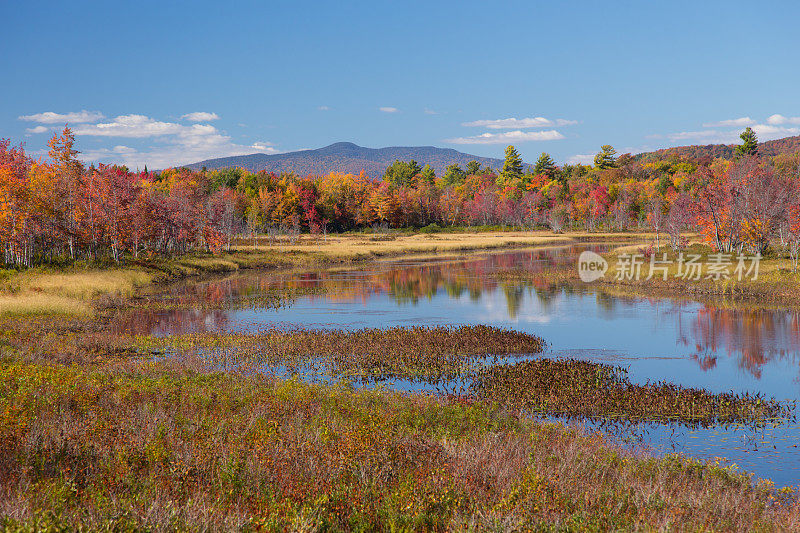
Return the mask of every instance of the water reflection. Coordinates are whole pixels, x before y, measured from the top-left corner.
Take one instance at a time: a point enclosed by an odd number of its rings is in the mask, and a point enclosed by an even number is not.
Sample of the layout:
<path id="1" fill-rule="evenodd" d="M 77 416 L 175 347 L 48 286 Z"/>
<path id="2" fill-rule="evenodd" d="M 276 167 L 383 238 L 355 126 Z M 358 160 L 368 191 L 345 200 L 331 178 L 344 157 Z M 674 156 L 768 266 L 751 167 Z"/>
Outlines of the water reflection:
<path id="1" fill-rule="evenodd" d="M 574 268 L 577 255 L 587 246 L 577 246 L 494 254 L 460 260 L 427 262 L 403 261 L 382 262 L 362 269 L 300 272 L 255 272 L 211 281 L 178 283 L 142 301 L 142 307 L 120 313 L 113 326 L 118 331 L 162 335 L 190 332 L 254 330 L 273 325 L 349 328 L 431 325 L 484 324 L 512 328 L 542 336 L 548 343 L 547 357 L 567 356 L 627 366 L 632 381 L 663 380 L 719 392 L 757 392 L 780 399 L 799 400 L 798 357 L 800 350 L 800 314 L 795 309 L 769 309 L 731 304 L 724 301 L 701 303 L 678 299 L 627 297 L 609 294 L 592 285 L 559 284 L 559 269 Z M 678 428 L 660 425 L 637 425 L 626 439 L 641 441 L 659 451 L 681 451 L 702 457 L 724 456 L 761 476 L 773 478 L 778 485 L 800 483 L 800 454 L 795 446 L 800 440 L 800 428 L 795 424 L 753 432 L 742 428 Z"/>
<path id="2" fill-rule="evenodd" d="M 796 358 L 800 344 L 799 318 L 797 310 L 738 309 L 704 305 L 695 314 L 687 332 L 680 328 L 678 341 L 685 346 L 693 345 L 696 352 L 692 356 L 703 370 L 711 370 L 716 367 L 718 354 L 723 350 L 727 356 L 734 356 L 738 358 L 740 368 L 747 371 L 757 378 L 761 377 L 762 367 L 776 358 Z"/>
<path id="3" fill-rule="evenodd" d="M 561 350 L 623 349 L 632 356 L 675 357 L 676 352 L 704 372 L 717 370 L 720 357 L 732 358 L 740 370 L 759 380 L 764 366 L 777 359 L 796 361 L 800 348 L 800 317 L 797 310 L 745 308 L 722 304 L 648 298 L 628 298 L 608 294 L 591 285 L 574 286 L 555 283 L 551 272 L 571 266 L 583 246 L 488 255 L 467 260 L 436 262 L 386 262 L 365 270 L 288 273 L 253 273 L 199 283 L 177 283 L 149 301 L 144 308 L 119 315 L 114 326 L 119 331 L 159 334 L 241 330 L 257 324 L 278 322 L 355 327 L 362 325 L 382 327 L 412 321 L 423 323 L 443 323 L 439 310 L 445 311 L 446 323 L 492 323 L 533 330 Z M 658 347 L 645 342 L 618 342 L 623 335 L 643 341 L 642 327 L 657 328 Z M 618 336 L 592 332 L 592 327 L 599 321 Z M 578 336 L 596 343 L 592 345 L 561 342 Z M 338 315 L 351 317 L 359 315 L 352 323 L 335 319 Z M 309 321 L 327 313 L 329 320 Z M 560 331 L 559 324 L 573 328 L 570 332 Z M 542 328 L 556 329 L 550 338 Z"/>

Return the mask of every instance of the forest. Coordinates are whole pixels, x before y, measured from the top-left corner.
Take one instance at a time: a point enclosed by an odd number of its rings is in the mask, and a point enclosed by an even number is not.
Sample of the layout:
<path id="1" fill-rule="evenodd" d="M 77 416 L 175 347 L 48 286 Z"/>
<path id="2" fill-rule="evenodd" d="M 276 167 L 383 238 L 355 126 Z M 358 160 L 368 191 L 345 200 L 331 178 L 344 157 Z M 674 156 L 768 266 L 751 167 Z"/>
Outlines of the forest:
<path id="1" fill-rule="evenodd" d="M 601 231 L 652 230 L 660 247 L 662 238 L 675 250 L 685 245 L 685 233 L 698 232 L 715 251 L 765 253 L 771 246 L 785 248 L 796 260 L 800 242 L 800 152 L 761 154 L 755 134 L 748 128 L 730 158 L 701 158 L 665 151 L 662 159 L 619 154 L 609 145 L 604 145 L 591 165 L 558 165 L 544 152 L 532 166 L 525 165 L 514 146 L 507 147 L 503 167 L 495 170 L 471 161 L 464 169 L 452 164 L 442 176 L 415 161 L 396 161 L 380 176 L 331 172 L 325 175 L 300 176 L 292 173 L 252 172 L 239 168 L 217 170 L 172 168 L 156 172 L 131 170 L 117 165 L 86 166 L 79 160 L 72 131 L 67 127 L 49 140 L 49 159 L 35 159 L 8 140 L 0 140 L 0 241 L 5 265 L 19 267 L 68 260 L 110 260 L 183 254 L 192 251 L 215 252 L 230 247 L 236 238 L 260 235 L 339 232 L 369 228 L 420 228 L 433 231 L 439 227 L 491 225 L 530 229 Z"/>

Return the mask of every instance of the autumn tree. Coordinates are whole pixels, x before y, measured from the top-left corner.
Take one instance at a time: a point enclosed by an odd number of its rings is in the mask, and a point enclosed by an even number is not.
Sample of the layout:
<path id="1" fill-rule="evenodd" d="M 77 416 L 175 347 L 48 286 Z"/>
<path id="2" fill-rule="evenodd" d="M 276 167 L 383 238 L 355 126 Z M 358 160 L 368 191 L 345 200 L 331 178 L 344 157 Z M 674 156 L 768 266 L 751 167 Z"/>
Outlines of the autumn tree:
<path id="1" fill-rule="evenodd" d="M 664 227 L 667 217 L 667 207 L 665 198 L 659 192 L 656 188 L 651 186 L 647 192 L 646 208 L 647 212 L 646 218 L 649 225 L 656 234 L 656 250 L 660 249 L 660 234 Z"/>
<path id="2" fill-rule="evenodd" d="M 734 209 L 741 211 L 741 240 L 755 253 L 764 253 L 775 235 L 781 223 L 787 217 L 787 206 L 790 202 L 791 181 L 777 173 L 774 168 L 755 157 L 747 157 L 734 162 L 729 169 L 731 185 L 733 189 Z"/>
<path id="3" fill-rule="evenodd" d="M 78 229 L 75 216 L 78 199 L 80 193 L 83 165 L 76 157 L 79 152 L 74 149 L 75 136 L 69 127 L 65 125 L 60 137 L 56 132 L 48 142 L 50 158 L 57 177 L 61 194 L 58 209 L 63 226 L 63 231 L 67 239 L 70 257 L 75 259 L 75 240 Z"/>
<path id="4" fill-rule="evenodd" d="M 686 193 L 675 193 L 673 190 L 667 198 L 668 210 L 667 216 L 664 225 L 669 237 L 670 245 L 673 250 L 679 250 L 684 244 L 682 233 L 689 230 L 694 227 L 694 219 L 692 215 L 692 209 L 691 200 Z"/>

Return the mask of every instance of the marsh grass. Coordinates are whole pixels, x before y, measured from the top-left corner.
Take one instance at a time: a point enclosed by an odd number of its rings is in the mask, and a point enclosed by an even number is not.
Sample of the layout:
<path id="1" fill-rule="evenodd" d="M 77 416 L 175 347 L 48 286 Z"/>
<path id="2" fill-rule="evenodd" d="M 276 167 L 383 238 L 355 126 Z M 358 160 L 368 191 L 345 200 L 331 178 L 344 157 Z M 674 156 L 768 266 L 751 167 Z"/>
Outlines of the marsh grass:
<path id="1" fill-rule="evenodd" d="M 0 526 L 7 530 L 308 530 L 418 530 L 441 531 L 464 530 L 791 530 L 799 526 L 797 510 L 788 496 L 732 468 L 676 456 L 658 459 L 609 446 L 601 435 L 518 417 L 495 404 L 274 380 L 258 375 L 207 373 L 169 364 L 120 362 L 99 367 L 26 363 L 5 359 L 0 367 L 0 474 Z"/>
<path id="2" fill-rule="evenodd" d="M 9 316 L 27 316 L 60 314 L 70 316 L 88 315 L 91 311 L 91 307 L 84 302 L 76 299 L 57 295 L 32 292 L 30 293 L 0 294 L 0 317 Z"/>
<path id="3" fill-rule="evenodd" d="M 544 406 L 554 412 L 565 406 L 588 415 L 604 410 L 618 416 L 675 418 L 677 411 L 697 423 L 703 416 L 724 421 L 741 415 L 764 421 L 774 415 L 764 398 L 719 396 L 693 389 L 645 388 L 627 383 L 622 373 L 604 365 L 553 367 L 525 357 L 540 352 L 543 341 L 533 336 L 492 328 L 402 328 L 354 332 L 269 330 L 250 335 L 186 335 L 162 339 L 111 334 L 102 316 L 5 318 L 0 329 L 0 530 L 147 530 L 390 531 L 649 530 L 791 531 L 800 528 L 800 510 L 791 490 L 781 491 L 734 468 L 672 455 L 661 459 L 613 446 L 602 434 L 537 421 L 528 414 Z M 351 385 L 395 376 L 420 380 L 479 379 L 469 394 L 402 394 Z M 322 354 L 325 372 L 336 372 L 348 382 L 331 385 L 281 379 L 260 370 L 269 365 L 300 366 Z M 184 265 L 186 274 L 230 266 L 202 256 L 210 265 Z M 505 370 L 490 375 L 485 357 L 507 356 Z M 249 264 L 267 264 L 276 255 L 247 253 Z M 667 400 L 650 408 L 645 401 L 666 392 Z M 155 277 L 170 278 L 169 267 L 147 271 Z M 303 261 L 317 260 L 313 253 L 295 253 Z"/>
<path id="4" fill-rule="evenodd" d="M 656 260 L 663 260 L 666 253 L 666 260 L 672 263 L 667 270 L 667 280 L 663 279 L 663 274 L 659 271 L 650 279 L 646 279 L 649 271 L 649 259 L 645 260 L 641 269 L 642 275 L 639 279 L 618 279 L 613 274 L 619 267 L 619 252 L 634 253 L 642 249 L 629 246 L 606 256 L 609 262 L 609 271 L 600 283 L 603 286 L 630 291 L 640 291 L 647 294 L 660 295 L 690 295 L 694 297 L 717 296 L 743 301 L 756 299 L 761 302 L 779 302 L 789 304 L 800 304 L 800 274 L 792 272 L 790 260 L 783 257 L 780 252 L 773 252 L 760 260 L 757 280 L 745 273 L 740 280 L 734 271 L 737 263 L 736 254 L 733 254 L 729 277 L 718 279 L 708 278 L 708 272 L 705 267 L 699 280 L 679 278 L 678 253 L 665 246 L 655 253 Z M 714 261 L 714 252 L 706 245 L 696 243 L 681 251 L 685 254 L 695 254 L 700 256 L 699 262 L 705 266 Z M 744 265 L 750 267 L 749 258 Z"/>
<path id="5" fill-rule="evenodd" d="M 239 371 L 267 373 L 275 369 L 292 373 L 305 373 L 311 376 L 345 379 L 363 383 L 372 383 L 396 378 L 442 385 L 470 374 L 477 363 L 487 357 L 509 355 L 526 355 L 541 352 L 545 342 L 535 336 L 511 330 L 479 325 L 454 327 L 398 327 L 386 329 L 332 330 L 274 329 L 255 334 L 195 334 L 166 337 L 141 336 L 133 343 L 137 349 L 178 359 L 199 361 L 213 368 L 235 369 Z"/>
<path id="6" fill-rule="evenodd" d="M 707 427 L 711 425 L 734 423 L 756 424 L 779 423 L 795 416 L 795 406 L 767 398 L 760 394 L 712 393 L 703 389 L 685 387 L 666 382 L 649 382 L 643 385 L 631 383 L 627 376 L 627 370 L 621 367 L 569 359 L 557 360 L 539 359 L 507 364 L 492 365 L 479 371 L 472 386 L 472 393 L 478 398 L 520 408 L 530 412 L 584 419 L 671 422 Z"/>
<path id="7" fill-rule="evenodd" d="M 784 423 L 795 415 L 794 405 L 747 393 L 712 393 L 703 389 L 689 388 L 665 382 L 638 384 L 630 383 L 625 368 L 578 360 L 530 358 L 543 350 L 544 342 L 539 338 L 525 333 L 485 326 L 461 326 L 457 327 L 424 327 L 354 330 L 271 330 L 255 334 L 196 334 L 168 337 L 139 336 L 133 344 L 139 351 L 203 366 L 205 369 L 268 374 L 279 377 L 296 376 L 307 381 L 344 380 L 356 385 L 372 385 L 394 380 L 404 380 L 424 390 L 492 402 L 531 413 L 574 418 L 678 423 L 691 426 L 736 423 L 751 425 Z"/>
<path id="8" fill-rule="evenodd" d="M 394 232 L 386 234 L 343 234 L 323 236 L 317 235 L 300 235 L 295 240 L 271 244 L 263 242 L 254 246 L 243 240 L 235 249 L 245 251 L 309 254 L 309 259 L 321 262 L 349 262 L 411 254 L 448 253 L 470 251 L 478 251 L 563 244 L 573 244 L 594 240 L 615 240 L 623 242 L 645 242 L 648 234 L 624 233 L 580 233 L 558 234 L 547 231 L 499 231 L 495 232 L 458 232 L 416 233 Z"/>
<path id="9" fill-rule="evenodd" d="M 97 296 L 105 294 L 112 294 L 124 297 L 131 296 L 136 289 L 149 283 L 152 279 L 147 273 L 129 269 L 119 269 L 101 270 L 97 269 L 63 272 L 35 269 L 7 277 L 0 293 L 0 316 L 21 315 L 41 315 L 59 313 L 69 315 L 85 315 L 91 312 L 90 301 Z"/>

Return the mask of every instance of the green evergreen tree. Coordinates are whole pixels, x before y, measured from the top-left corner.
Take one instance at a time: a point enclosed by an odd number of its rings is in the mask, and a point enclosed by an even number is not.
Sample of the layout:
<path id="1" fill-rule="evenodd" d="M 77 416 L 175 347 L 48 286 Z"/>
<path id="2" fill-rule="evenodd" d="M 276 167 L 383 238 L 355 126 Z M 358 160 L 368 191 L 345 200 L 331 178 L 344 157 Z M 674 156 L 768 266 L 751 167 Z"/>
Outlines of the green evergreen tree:
<path id="1" fill-rule="evenodd" d="M 735 157 L 750 156 L 754 156 L 758 154 L 758 142 L 756 133 L 748 126 L 740 136 L 743 143 L 735 148 Z"/>
<path id="2" fill-rule="evenodd" d="M 421 181 L 432 185 L 435 181 L 436 176 L 433 168 L 428 164 L 426 164 L 421 171 L 419 175 Z"/>
<path id="3" fill-rule="evenodd" d="M 513 145 L 509 145 L 505 150 L 505 160 L 500 175 L 503 182 L 508 182 L 514 179 L 522 177 L 524 165 L 521 156 Z"/>
<path id="4" fill-rule="evenodd" d="M 452 164 L 447 167 L 443 180 L 445 186 L 456 185 L 463 183 L 466 177 L 465 173 L 457 164 Z"/>
<path id="5" fill-rule="evenodd" d="M 544 174 L 552 177 L 557 169 L 555 163 L 549 154 L 543 152 L 538 159 L 535 164 L 534 169 L 534 174 Z"/>
<path id="6" fill-rule="evenodd" d="M 415 176 L 423 170 L 415 160 L 411 160 L 407 162 L 397 160 L 387 168 L 384 174 L 384 179 L 398 186 L 405 186 L 410 184 Z"/>
<path id="7" fill-rule="evenodd" d="M 603 145 L 601 148 L 601 152 L 596 155 L 594 161 L 596 167 L 601 170 L 611 168 L 616 168 L 617 166 L 616 150 L 610 145 Z"/>
<path id="8" fill-rule="evenodd" d="M 475 160 L 467 162 L 466 169 L 466 175 L 481 175 L 481 166 L 479 162 Z"/>

